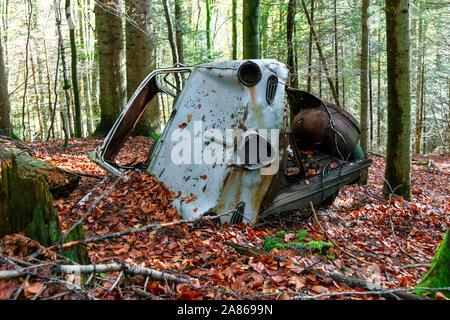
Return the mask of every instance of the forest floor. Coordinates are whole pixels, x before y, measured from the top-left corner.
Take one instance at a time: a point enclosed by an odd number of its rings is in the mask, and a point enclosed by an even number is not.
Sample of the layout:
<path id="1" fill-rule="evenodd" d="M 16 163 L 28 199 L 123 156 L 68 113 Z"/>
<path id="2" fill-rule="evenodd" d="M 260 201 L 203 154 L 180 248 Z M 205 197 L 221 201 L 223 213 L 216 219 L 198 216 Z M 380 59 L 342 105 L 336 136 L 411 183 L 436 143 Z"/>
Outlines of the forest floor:
<path id="1" fill-rule="evenodd" d="M 343 187 L 331 208 L 315 208 L 320 224 L 327 230 L 327 234 L 338 246 L 324 252 L 272 248 L 269 255 L 251 257 L 239 253 L 225 242 L 232 242 L 261 249 L 266 238 L 280 236 L 287 241 L 296 238 L 295 230 L 307 230 L 306 241 L 328 240 L 311 216 L 311 210 L 307 209 L 271 216 L 252 224 L 232 226 L 228 224 L 218 225 L 208 222 L 197 225 L 184 224 L 146 232 L 139 232 L 100 242 L 87 245 L 92 264 L 121 260 L 195 280 L 193 284 L 180 284 L 149 279 L 141 276 L 126 276 L 116 283 L 119 272 L 98 275 L 96 285 L 86 288 L 93 297 L 100 299 L 272 299 L 383 299 L 373 294 L 332 294 L 337 292 L 364 291 L 330 279 L 322 274 L 331 272 L 359 278 L 393 289 L 414 287 L 427 271 L 433 255 L 450 224 L 450 156 L 429 155 L 417 157 L 424 161 L 430 161 L 430 165 L 412 165 L 412 201 L 394 198 L 389 202 L 382 199 L 382 191 L 385 163 L 382 157 L 374 156 L 369 173 L 369 184 Z M 86 237 L 100 236 L 134 227 L 180 220 L 177 211 L 170 203 L 176 195 L 155 178 L 146 174 L 132 173 L 129 180 L 119 181 L 97 205 L 92 213 L 84 222 Z M 34 157 L 71 171 L 94 175 L 106 175 L 105 171 L 87 159 L 87 154 L 102 142 L 100 138 L 71 139 L 67 148 L 62 150 L 62 141 L 26 144 L 35 152 Z M 68 198 L 54 200 L 55 209 L 65 230 L 85 214 L 94 200 L 107 190 L 116 179 L 108 179 L 100 185 L 101 179 L 83 176 L 80 184 Z M 49 285 L 43 279 L 30 278 L 26 282 L 21 298 L 29 299 L 40 291 L 40 298 L 73 299 L 86 298 L 59 284 Z M 146 160 L 151 138 L 135 137 L 128 141 L 119 157 L 121 163 Z M 17 288 L 24 283 L 23 279 L 0 280 L 0 299 L 10 297 Z M 92 190 L 92 195 L 83 205 L 79 205 L 80 200 Z M 300 266 L 314 265 L 315 274 Z M 11 247 L 6 246 L 3 250 L 12 256 Z M 0 269 L 8 268 L 5 263 L 0 262 Z M 341 249 L 351 253 L 356 259 L 344 253 Z M 274 256 L 284 258 L 281 262 L 275 260 Z"/>

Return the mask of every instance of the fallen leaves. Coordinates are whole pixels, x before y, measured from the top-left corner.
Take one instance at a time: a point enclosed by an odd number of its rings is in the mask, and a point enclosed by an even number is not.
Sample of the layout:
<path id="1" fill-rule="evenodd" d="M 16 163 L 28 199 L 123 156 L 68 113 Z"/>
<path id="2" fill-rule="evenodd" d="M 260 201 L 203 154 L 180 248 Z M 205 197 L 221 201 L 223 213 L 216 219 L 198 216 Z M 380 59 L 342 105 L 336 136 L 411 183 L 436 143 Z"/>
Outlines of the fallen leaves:
<path id="1" fill-rule="evenodd" d="M 109 242 L 95 243 L 87 246 L 93 263 L 116 257 L 147 267 L 196 278 L 199 282 L 194 285 L 180 284 L 173 286 L 157 281 L 147 281 L 146 291 L 158 297 L 170 299 L 290 299 L 297 293 L 316 294 L 347 290 L 347 286 L 310 273 L 306 269 L 296 266 L 293 262 L 306 266 L 321 260 L 314 268 L 319 271 L 338 272 L 351 276 L 357 274 L 364 276 L 369 272 L 356 261 L 343 255 L 337 250 L 330 250 L 328 258 L 311 252 L 300 254 L 293 249 L 279 250 L 274 249 L 271 254 L 291 260 L 278 262 L 271 256 L 263 255 L 253 258 L 238 253 L 223 242 L 240 243 L 260 248 L 266 236 L 275 234 L 281 230 L 306 229 L 313 240 L 323 240 L 324 235 L 306 220 L 296 221 L 292 229 L 278 227 L 276 223 L 283 221 L 286 225 L 288 216 L 274 216 L 272 223 L 257 227 L 253 224 L 232 226 L 228 224 L 218 226 L 212 223 L 201 226 L 180 225 L 175 227 L 124 236 Z M 411 264 L 410 259 L 401 253 L 392 238 L 389 217 L 393 220 L 396 234 L 405 250 L 426 263 L 430 261 L 444 232 L 449 226 L 450 204 L 448 200 L 449 188 L 448 181 L 427 173 L 413 171 L 413 199 L 407 203 L 397 198 L 388 204 L 369 195 L 381 196 L 383 181 L 384 164 L 382 159 L 374 158 L 374 163 L 370 169 L 370 182 L 368 186 L 351 185 L 342 189 L 335 202 L 325 217 L 330 235 L 337 240 L 342 247 L 360 254 L 380 267 L 380 282 L 391 287 L 411 287 L 425 274 L 426 268 L 401 269 L 400 265 Z M 84 225 L 86 236 L 101 235 L 147 224 L 169 222 L 179 219 L 177 211 L 171 204 L 175 198 L 188 203 L 197 200 L 194 194 L 184 195 L 176 190 L 169 190 L 153 176 L 146 174 L 130 174 L 130 180 L 120 182 L 107 198 L 102 200 Z M 87 159 L 86 154 L 102 142 L 99 138 L 71 139 L 68 147 L 63 153 L 59 147 L 60 142 L 28 144 L 39 150 L 34 154 L 37 158 L 76 172 L 104 175 L 104 171 Z M 93 197 L 101 193 L 111 184 L 110 180 L 100 187 L 98 179 L 83 178 L 79 186 L 68 199 L 54 200 L 55 208 L 65 229 L 79 218 L 90 204 L 78 207 L 78 201 L 93 189 Z M 144 137 L 135 137 L 128 140 L 118 158 L 121 164 L 145 160 L 152 140 Z M 3 238 L 6 252 L 17 257 L 24 257 L 34 245 L 14 238 Z M 0 299 L 8 299 L 21 284 L 23 280 L 16 282 L 0 280 Z M 30 298 L 43 288 L 43 281 L 34 279 L 25 284 L 23 297 Z M 445 160 L 434 162 L 443 170 L 449 170 Z M 109 299 L 120 298 L 115 290 L 104 297 Z M 284 237 L 287 242 L 296 237 L 296 233 L 286 233 Z M 135 279 L 132 285 L 144 286 L 145 279 Z M 188 114 L 187 122 L 180 125 L 182 129 L 193 119 Z M 312 153 L 304 153 L 305 158 L 313 160 Z M 310 173 L 315 174 L 321 170 L 310 168 Z M 102 298 L 104 292 L 96 292 L 96 297 Z M 125 295 L 136 298 L 132 293 L 123 291 Z M 337 163 L 331 162 L 330 168 L 337 168 Z M 0 269 L 8 268 L 6 264 L 0 263 Z M 102 282 L 105 288 L 112 285 L 108 282 Z M 353 296 L 357 299 L 369 299 L 363 296 Z M 209 179 L 206 175 L 200 175 L 201 180 Z M 434 298 L 442 299 L 438 292 Z M 44 296 L 50 295 L 46 289 Z"/>

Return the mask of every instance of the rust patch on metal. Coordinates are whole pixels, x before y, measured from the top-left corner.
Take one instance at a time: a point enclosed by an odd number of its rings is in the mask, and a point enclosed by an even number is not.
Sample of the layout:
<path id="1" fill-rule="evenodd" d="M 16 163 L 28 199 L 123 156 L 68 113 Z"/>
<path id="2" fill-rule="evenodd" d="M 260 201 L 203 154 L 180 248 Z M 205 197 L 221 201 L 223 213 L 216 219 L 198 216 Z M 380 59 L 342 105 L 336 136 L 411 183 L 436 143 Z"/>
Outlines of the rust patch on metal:
<path id="1" fill-rule="evenodd" d="M 258 122 L 259 128 L 264 128 L 264 123 L 258 104 L 257 105 L 255 94 L 254 87 L 248 87 L 249 92 L 251 99 L 252 105 L 255 112 L 255 116 L 256 116 Z"/>

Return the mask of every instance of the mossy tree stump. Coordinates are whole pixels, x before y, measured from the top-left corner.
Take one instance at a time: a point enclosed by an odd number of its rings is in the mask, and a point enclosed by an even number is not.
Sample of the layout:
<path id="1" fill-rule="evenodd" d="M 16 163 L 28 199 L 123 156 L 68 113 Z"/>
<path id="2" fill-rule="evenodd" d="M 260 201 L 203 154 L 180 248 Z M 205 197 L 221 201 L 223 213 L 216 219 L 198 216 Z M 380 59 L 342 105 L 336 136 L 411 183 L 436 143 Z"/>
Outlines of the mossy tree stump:
<path id="1" fill-rule="evenodd" d="M 14 153 L 11 158 L 13 164 L 9 167 L 6 161 L 1 162 L 0 193 L 0 237 L 9 234 L 25 231 L 26 236 L 37 241 L 43 246 L 47 247 L 56 243 L 61 239 L 62 235 L 59 219 L 53 208 L 53 200 L 47 183 L 43 176 L 34 172 L 30 172 L 20 175 L 17 160 Z M 66 252 L 63 254 L 81 263 L 88 263 L 89 259 L 85 245 Z M 84 239 L 84 233 L 82 225 L 81 225 L 69 234 L 65 241 L 71 241 Z"/>
<path id="2" fill-rule="evenodd" d="M 5 160 L 9 160 L 14 153 L 17 163 L 17 169 L 19 174 L 41 174 L 47 182 L 50 191 L 54 197 L 67 197 L 78 185 L 80 180 L 80 176 L 76 174 L 58 167 L 49 164 L 43 161 L 37 159 L 22 150 L 11 147 L 5 147 L 0 148 L 0 161 Z"/>
<path id="3" fill-rule="evenodd" d="M 426 287 L 435 288 L 446 287 L 450 287 L 450 241 L 449 237 L 450 229 L 448 229 L 446 233 L 442 242 L 438 248 L 432 260 L 430 269 L 421 281 L 418 283 L 417 287 Z M 426 293 L 433 295 L 440 290 L 416 290 L 415 293 L 419 295 L 422 295 Z M 450 291 L 448 290 L 446 291 L 441 291 L 450 299 Z"/>

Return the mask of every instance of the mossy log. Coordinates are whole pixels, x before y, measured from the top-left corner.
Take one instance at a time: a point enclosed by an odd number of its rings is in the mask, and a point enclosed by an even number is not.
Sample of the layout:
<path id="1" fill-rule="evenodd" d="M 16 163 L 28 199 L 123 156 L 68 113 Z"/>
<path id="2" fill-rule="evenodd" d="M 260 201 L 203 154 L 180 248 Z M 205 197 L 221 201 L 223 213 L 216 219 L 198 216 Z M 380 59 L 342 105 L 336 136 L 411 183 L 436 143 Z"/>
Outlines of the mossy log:
<path id="1" fill-rule="evenodd" d="M 0 189 L 0 237 L 10 234 L 18 233 L 24 231 L 26 236 L 37 241 L 42 245 L 46 247 L 50 246 L 56 243 L 61 239 L 62 235 L 60 223 L 58 217 L 53 208 L 53 199 L 46 181 L 41 173 L 29 172 L 20 175 L 17 159 L 13 153 L 11 160 L 12 164 L 10 167 L 6 161 L 2 161 L 1 166 Z M 89 263 L 89 258 L 85 247 L 80 246 L 77 251 L 69 250 L 63 253 L 68 257 L 75 260 L 80 263 Z M 81 225 L 70 233 L 65 241 L 72 241 L 80 239 L 84 239 L 84 233 L 82 225 Z"/>
<path id="2" fill-rule="evenodd" d="M 47 182 L 50 191 L 54 197 L 66 197 L 77 187 L 80 180 L 80 176 L 76 174 L 58 167 L 53 166 L 45 162 L 39 160 L 33 157 L 23 150 L 15 148 L 6 148 L 2 147 L 0 150 L 0 161 L 6 160 L 7 162 L 11 157 L 13 153 L 16 156 L 18 173 L 22 175 L 26 173 L 37 174 L 41 174 Z"/>
<path id="3" fill-rule="evenodd" d="M 441 244 L 440 245 L 433 258 L 431 263 L 431 267 L 422 280 L 418 283 L 417 287 L 424 287 L 435 288 L 450 287 L 450 241 L 449 237 L 450 229 L 448 229 Z M 415 293 L 419 295 L 428 294 L 433 295 L 440 290 L 416 290 Z M 441 291 L 450 299 L 450 291 L 448 290 L 446 291 Z"/>

